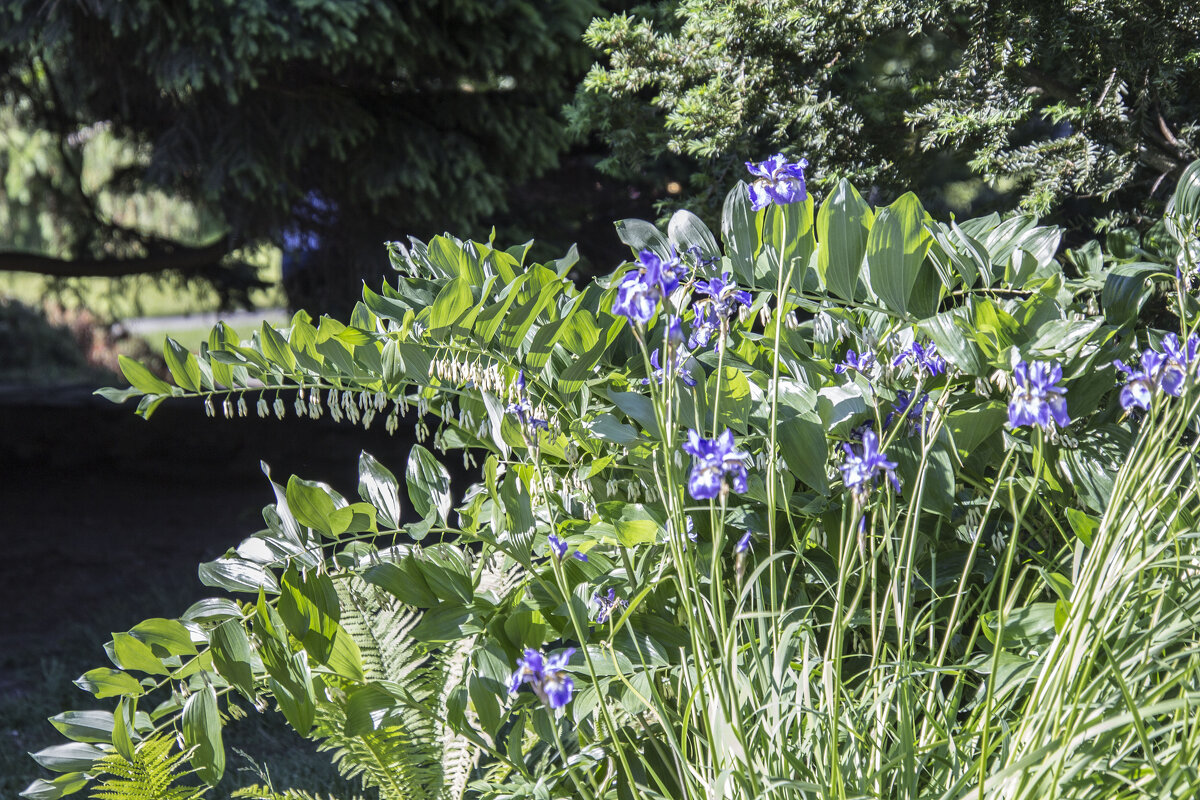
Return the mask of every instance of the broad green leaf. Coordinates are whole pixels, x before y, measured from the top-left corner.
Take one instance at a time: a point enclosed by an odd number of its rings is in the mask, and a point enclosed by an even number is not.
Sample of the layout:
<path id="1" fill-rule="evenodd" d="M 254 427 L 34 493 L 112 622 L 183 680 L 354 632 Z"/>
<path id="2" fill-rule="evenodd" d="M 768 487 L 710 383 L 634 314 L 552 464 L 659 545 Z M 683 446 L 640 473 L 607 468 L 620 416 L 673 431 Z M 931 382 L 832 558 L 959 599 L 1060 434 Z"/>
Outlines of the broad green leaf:
<path id="1" fill-rule="evenodd" d="M 610 400 L 623 412 L 630 418 L 637 422 L 654 438 L 658 437 L 658 427 L 653 404 L 650 398 L 645 395 L 635 392 L 623 392 L 610 389 L 606 391 Z"/>
<path id="2" fill-rule="evenodd" d="M 73 772 L 90 770 L 95 762 L 105 755 L 105 751 L 93 744 L 78 742 L 51 746 L 32 754 L 32 758 L 45 768 L 55 772 Z"/>
<path id="3" fill-rule="evenodd" d="M 584 423 L 583 427 L 590 435 L 621 445 L 629 445 L 644 439 L 635 428 L 619 421 L 615 416 L 609 413 L 599 414 L 593 421 Z"/>
<path id="4" fill-rule="evenodd" d="M 248 637 L 240 621 L 236 619 L 228 619 L 213 628 L 210 634 L 212 655 L 215 668 L 221 676 L 252 702 L 256 699 L 256 693 L 252 663 L 254 657 Z"/>
<path id="5" fill-rule="evenodd" d="M 267 322 L 262 322 L 259 339 L 263 354 L 271 363 L 280 367 L 286 372 L 290 373 L 295 369 L 296 361 L 294 353 L 287 340 Z"/>
<path id="6" fill-rule="evenodd" d="M 92 777 L 86 773 L 75 772 L 61 775 L 51 780 L 37 779 L 21 792 L 19 796 L 32 800 L 54 800 L 77 792 L 84 788 Z"/>
<path id="7" fill-rule="evenodd" d="M 901 315 L 907 315 L 911 306 L 910 298 L 917 283 L 932 238 L 924 226 L 925 212 L 914 194 L 908 192 L 891 205 L 879 210 L 868 236 L 866 259 L 866 274 L 871 291 L 885 306 Z"/>
<path id="8" fill-rule="evenodd" d="M 451 328 L 461 325 L 474 306 L 470 280 L 464 277 L 459 277 L 446 284 L 438 294 L 431 309 L 430 318 L 430 333 L 436 338 L 444 338 Z"/>
<path id="9" fill-rule="evenodd" d="M 435 546 L 426 549 L 418 556 L 414 557 L 413 562 L 418 567 L 428 586 L 442 600 L 465 604 L 470 603 L 473 598 L 474 589 L 469 567 L 462 555 L 456 548 L 448 546 Z"/>
<path id="10" fill-rule="evenodd" d="M 396 700 L 389 692 L 374 683 L 352 688 L 348 693 L 345 709 L 344 735 L 352 737 L 362 736 L 376 730 L 383 719 L 385 711 L 396 706 Z"/>
<path id="11" fill-rule="evenodd" d="M 268 570 L 257 564 L 240 559 L 223 558 L 201 564 L 198 570 L 200 582 L 204 585 L 236 592 L 256 593 L 260 588 L 273 593 L 278 592 L 278 584 L 273 574 Z"/>
<path id="12" fill-rule="evenodd" d="M 1106 322 L 1116 325 L 1122 325 L 1132 321 L 1137 317 L 1142 304 L 1151 293 L 1146 280 L 1159 273 L 1166 273 L 1163 277 L 1171 277 L 1162 264 L 1135 263 L 1115 266 L 1107 273 L 1102 294 L 1102 305 Z"/>
<path id="13" fill-rule="evenodd" d="M 132 762 L 135 757 L 135 747 L 133 739 L 134 727 L 134 720 L 136 712 L 136 698 L 121 697 L 114 714 L 114 724 L 112 742 L 117 751 L 128 761 Z"/>
<path id="14" fill-rule="evenodd" d="M 122 669 L 138 671 L 153 675 L 167 675 L 170 671 L 159 658 L 154 655 L 149 646 L 138 639 L 127 633 L 114 633 L 113 642 L 115 660 Z"/>
<path id="15" fill-rule="evenodd" d="M 1066 508 L 1065 514 L 1074 534 L 1087 546 L 1091 546 L 1095 535 L 1099 528 L 1100 523 L 1098 519 L 1078 509 L 1072 508 Z"/>
<path id="16" fill-rule="evenodd" d="M 673 213 L 668 225 L 668 237 L 676 252 L 681 254 L 693 247 L 698 248 L 702 259 L 720 258 L 721 253 L 715 237 L 701 219 L 693 213 L 684 208 Z"/>
<path id="17" fill-rule="evenodd" d="M 1002 428 L 1007 418 L 1007 407 L 1003 402 L 992 399 L 967 408 L 954 409 L 947 415 L 946 426 L 950 432 L 954 447 L 961 458 L 967 458 L 985 441 Z"/>
<path id="18" fill-rule="evenodd" d="M 1013 610 L 1004 620 L 1003 640 L 999 643 L 1000 647 L 1011 650 L 1018 650 L 1028 647 L 1039 647 L 1048 644 L 1055 636 L 1055 602 L 1041 602 Z M 999 631 L 999 612 L 993 610 L 981 615 L 981 627 L 987 639 L 996 645 Z"/>
<path id="19" fill-rule="evenodd" d="M 406 472 L 407 486 L 410 500 L 416 513 L 423 518 L 427 517 L 431 511 L 436 511 L 443 524 L 447 521 L 451 509 L 450 478 L 447 469 L 423 445 L 417 444 L 411 449 Z"/>
<path id="20" fill-rule="evenodd" d="M 418 567 L 411 558 L 406 558 L 399 563 L 383 562 L 374 564 L 363 571 L 362 578 L 368 582 L 385 590 L 407 605 L 419 608 L 430 608 L 440 603 L 439 599 L 429 586 Z"/>
<path id="21" fill-rule="evenodd" d="M 235 601 L 225 598 L 206 598 L 195 603 L 186 610 L 181 616 L 182 621 L 203 622 L 219 621 L 233 617 L 240 618 L 243 614 Z"/>
<path id="22" fill-rule="evenodd" d="M 400 525 L 401 511 L 398 482 L 393 473 L 365 451 L 361 451 L 359 459 L 358 469 L 359 477 L 359 494 L 362 499 L 372 504 L 377 510 L 380 520 L 391 529 Z"/>
<path id="23" fill-rule="evenodd" d="M 630 247 L 636 256 L 642 250 L 650 250 L 663 259 L 669 258 L 671 253 L 671 245 L 667 237 L 662 234 L 652 223 L 636 219 L 627 219 L 614 222 L 619 239 Z"/>
<path id="24" fill-rule="evenodd" d="M 756 222 L 756 214 L 753 210 L 748 195 L 748 185 L 740 180 L 727 195 L 724 202 L 721 224 L 721 233 L 727 256 L 731 259 L 732 271 L 740 283 L 756 288 L 755 276 Z"/>
<path id="25" fill-rule="evenodd" d="M 135 360 L 123 355 L 118 355 L 118 362 L 123 375 L 133 387 L 146 394 L 167 395 L 172 394 L 172 387 L 156 376 L 146 367 Z"/>
<path id="26" fill-rule="evenodd" d="M 83 742 L 110 743 L 114 721 L 114 716 L 112 712 L 100 710 L 88 710 L 86 711 L 65 711 L 49 718 L 52 725 L 66 737 L 74 741 Z"/>
<path id="27" fill-rule="evenodd" d="M 122 671 L 109 668 L 98 668 L 86 672 L 74 682 L 80 688 L 92 694 L 99 699 L 120 696 L 138 696 L 144 693 L 143 687 L 134 677 Z"/>
<path id="28" fill-rule="evenodd" d="M 335 511 L 345 507 L 344 501 L 339 497 L 335 499 L 330 488 L 322 483 L 305 480 L 293 475 L 288 480 L 286 491 L 288 506 L 298 522 L 319 532 L 328 537 L 336 536 L 344 532 L 353 516 L 352 512 L 348 515 L 335 516 Z"/>
<path id="29" fill-rule="evenodd" d="M 969 337 L 964 329 L 968 324 L 963 317 L 964 311 L 956 309 L 945 312 L 920 320 L 919 329 L 936 344 L 940 354 L 965 374 L 977 377 L 985 377 L 989 366 L 986 358 L 977 344 Z"/>
<path id="30" fill-rule="evenodd" d="M 225 757 L 220 720 L 214 688 L 206 684 L 202 689 L 187 698 L 182 715 L 182 729 L 185 742 L 193 750 L 190 761 L 196 766 L 199 777 L 210 785 L 215 785 L 223 776 L 225 768 Z"/>
<path id="31" fill-rule="evenodd" d="M 823 203 L 817 216 L 817 236 L 820 242 L 818 254 L 818 269 L 822 280 L 829 291 L 842 299 L 853 300 L 866 250 L 868 235 L 874 221 L 875 213 L 847 179 L 842 179 Z"/>
<path id="32" fill-rule="evenodd" d="M 131 634 L 154 650 L 156 655 L 161 651 L 162 657 L 171 656 L 193 655 L 198 652 L 190 632 L 183 624 L 176 620 L 160 618 L 152 618 L 137 624 L 130 630 Z"/>
<path id="33" fill-rule="evenodd" d="M 463 606 L 450 603 L 444 603 L 427 611 L 423 614 L 419 623 L 413 629 L 410 635 L 416 640 L 426 645 L 433 645 L 462 640 L 468 634 L 466 627 L 472 620 L 472 612 Z"/>
<path id="34" fill-rule="evenodd" d="M 164 344 L 164 357 L 169 370 L 177 385 L 188 391 L 194 392 L 201 389 L 201 373 L 196 359 L 194 355 L 172 338 L 166 337 Z"/>
<path id="35" fill-rule="evenodd" d="M 829 491 L 828 479 L 826 468 L 828 459 L 828 445 L 823 424 L 814 416 L 795 415 L 779 422 L 777 437 L 780 448 L 789 470 L 800 480 L 823 495 L 828 495 Z"/>
<path id="36" fill-rule="evenodd" d="M 717 414 L 714 424 L 714 430 L 718 433 L 729 427 L 741 434 L 747 433 L 751 407 L 750 385 L 746 376 L 738 368 L 726 366 L 719 372 L 714 371 L 708 378 L 705 386 L 709 410 L 715 409 Z"/>

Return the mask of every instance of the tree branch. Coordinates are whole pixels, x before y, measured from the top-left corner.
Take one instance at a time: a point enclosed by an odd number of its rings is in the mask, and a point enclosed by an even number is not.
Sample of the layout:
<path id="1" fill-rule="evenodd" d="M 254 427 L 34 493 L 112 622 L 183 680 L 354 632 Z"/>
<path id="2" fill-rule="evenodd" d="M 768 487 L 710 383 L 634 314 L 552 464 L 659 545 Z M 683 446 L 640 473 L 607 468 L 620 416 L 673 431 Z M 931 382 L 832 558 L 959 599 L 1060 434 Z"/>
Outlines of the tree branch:
<path id="1" fill-rule="evenodd" d="M 211 245 L 199 248 L 180 246 L 167 250 L 162 250 L 143 257 L 87 259 L 61 259 L 32 253 L 12 252 L 0 252 L 0 272 L 25 271 L 56 277 L 114 277 L 172 271 L 188 274 L 219 267 L 222 258 L 229 253 L 228 243 L 223 239 Z"/>

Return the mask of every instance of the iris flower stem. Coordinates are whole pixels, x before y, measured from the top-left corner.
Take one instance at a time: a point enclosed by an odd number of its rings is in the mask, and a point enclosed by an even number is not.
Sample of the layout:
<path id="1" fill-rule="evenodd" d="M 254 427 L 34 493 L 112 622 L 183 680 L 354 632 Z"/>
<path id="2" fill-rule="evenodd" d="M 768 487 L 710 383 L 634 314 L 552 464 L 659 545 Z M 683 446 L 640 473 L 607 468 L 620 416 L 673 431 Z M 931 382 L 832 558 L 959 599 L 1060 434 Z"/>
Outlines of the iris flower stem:
<path id="1" fill-rule="evenodd" d="M 665 481 L 659 486 L 661 495 L 668 507 L 669 544 L 675 566 L 675 579 L 679 588 L 679 595 L 687 622 L 684 626 L 688 633 L 693 653 L 695 680 L 701 708 L 709 707 L 708 679 L 701 663 L 711 651 L 710 642 L 702 641 L 699 635 L 705 623 L 698 613 L 703 600 L 686 547 L 681 543 L 686 534 L 679 492 L 681 484 L 674 474 L 673 455 L 676 449 L 673 420 L 670 413 L 673 407 L 669 397 L 664 400 L 662 388 L 652 379 L 649 384 L 659 437 L 664 447 L 662 471 Z M 641 330 L 635 326 L 634 333 L 648 375 L 651 369 L 648 350 Z M 714 741 L 706 713 L 699 716 L 704 724 L 708 742 Z M 717 692 L 717 696 L 724 706 L 725 692 Z M 666 393 L 670 393 L 673 383 L 668 386 Z"/>
<path id="2" fill-rule="evenodd" d="M 766 486 L 767 502 L 767 518 L 768 558 L 774 558 L 776 542 L 777 464 L 778 418 L 780 367 L 779 357 L 783 316 L 785 312 L 786 290 L 790 283 L 795 266 L 794 260 L 789 264 L 785 276 L 784 255 L 787 245 L 787 216 L 781 205 L 778 209 L 781 230 L 780 241 L 779 264 L 775 297 L 776 304 L 774 326 L 770 413 L 767 476 Z M 772 565 L 769 576 L 770 596 L 770 608 L 772 616 L 772 639 L 778 642 L 780 617 L 777 592 L 776 571 Z"/>
<path id="3" fill-rule="evenodd" d="M 991 720 L 995 699 L 996 679 L 999 672 L 999 659 L 1003 646 L 1007 616 L 1016 601 L 1016 592 L 1009 592 L 1009 583 L 1021 527 L 1020 523 L 1032 502 L 1034 494 L 1039 490 L 1045 440 L 1045 433 L 1039 425 L 1035 432 L 1034 456 L 1031 465 L 1034 469 L 1032 486 L 1018 509 L 1012 482 L 1008 482 L 1009 504 L 1013 514 L 1014 524 L 1010 532 L 998 587 L 1000 601 L 997 611 L 995 645 L 993 649 L 983 712 L 979 756 L 979 800 L 985 800 L 986 768 L 989 758 L 989 742 L 991 730 Z"/>
<path id="4" fill-rule="evenodd" d="M 558 558 L 552 554 L 550 561 L 555 580 L 566 604 L 567 612 L 581 649 L 593 684 L 597 684 L 597 672 L 588 647 L 584 627 L 578 617 L 572 602 L 572 594 L 567 583 L 562 564 Z M 532 449 L 533 466 L 540 485 L 552 527 L 556 535 L 560 531 L 555 516 L 540 458 L 540 450 L 535 445 Z M 606 723 L 615 738 L 617 727 L 606 702 L 601 698 L 599 704 Z M 559 749 L 572 780 L 582 793 L 582 789 L 559 741 Z M 622 748 L 617 747 L 617 755 L 628 775 L 632 774 Z M 584 793 L 586 797 L 593 795 Z"/>

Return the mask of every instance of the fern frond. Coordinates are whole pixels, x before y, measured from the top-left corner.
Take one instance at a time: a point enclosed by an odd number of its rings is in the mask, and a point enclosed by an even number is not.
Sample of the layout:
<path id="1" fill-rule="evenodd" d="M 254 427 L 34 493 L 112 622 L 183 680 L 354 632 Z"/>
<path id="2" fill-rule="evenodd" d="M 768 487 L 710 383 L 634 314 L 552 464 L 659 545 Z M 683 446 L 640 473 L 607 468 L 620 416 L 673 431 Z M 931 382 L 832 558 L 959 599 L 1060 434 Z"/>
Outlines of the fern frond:
<path id="1" fill-rule="evenodd" d="M 96 763 L 95 772 L 99 782 L 89 796 L 94 800 L 197 800 L 207 793 L 207 787 L 178 785 L 177 781 L 196 770 L 178 771 L 187 752 L 170 753 L 174 740 L 167 737 L 157 736 L 146 739 L 136 747 L 133 761 L 128 761 L 119 753 L 108 754 Z"/>
<path id="2" fill-rule="evenodd" d="M 479 748 L 444 724 L 439 726 L 442 750 L 441 759 L 443 784 L 437 800 L 461 800 L 465 793 L 472 773 L 478 762 Z M 443 656 L 444 679 L 438 705 L 439 719 L 447 719 L 449 699 L 452 689 L 462 683 L 478 637 L 471 637 L 459 642 Z M 521 577 L 519 566 L 513 564 L 506 566 L 501 557 L 494 556 L 485 563 L 476 592 L 492 594 L 496 599 L 505 597 L 519 582 Z M 466 720 L 473 727 L 477 727 L 477 716 L 469 705 L 466 710 Z"/>
<path id="3" fill-rule="evenodd" d="M 377 730 L 352 738 L 345 735 L 345 706 L 335 701 L 318 704 L 318 735 L 324 739 L 319 748 L 330 753 L 344 778 L 360 777 L 364 786 L 379 788 L 381 800 L 433 800 L 442 784 L 440 732 L 428 716 L 409 708 L 395 708 Z M 410 634 L 421 614 L 404 606 L 396 598 L 355 577 L 335 582 L 341 603 L 341 625 L 359 646 L 367 680 L 399 683 L 416 702 L 432 706 L 443 683 L 441 662 L 422 651 Z"/>
<path id="4" fill-rule="evenodd" d="M 272 786 L 254 785 L 235 790 L 231 794 L 231 798 L 242 800 L 341 800 L 333 795 L 319 795 L 296 789 L 287 789 L 282 792 L 276 791 Z M 366 800 L 360 795 L 354 795 L 345 800 Z"/>

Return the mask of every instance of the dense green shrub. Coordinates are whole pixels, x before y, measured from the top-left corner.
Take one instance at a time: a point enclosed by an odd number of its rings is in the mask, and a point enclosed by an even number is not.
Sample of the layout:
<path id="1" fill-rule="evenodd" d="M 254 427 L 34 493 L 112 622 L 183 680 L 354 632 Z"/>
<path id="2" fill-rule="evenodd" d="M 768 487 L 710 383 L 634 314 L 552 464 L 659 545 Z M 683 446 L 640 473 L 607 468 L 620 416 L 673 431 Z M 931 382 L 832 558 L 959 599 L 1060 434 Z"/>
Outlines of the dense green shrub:
<path id="1" fill-rule="evenodd" d="M 670 153 L 686 155 L 696 171 L 692 208 L 712 209 L 747 154 L 796 146 L 812 162 L 819 187 L 830 191 L 842 177 L 877 188 L 886 202 L 911 188 L 944 209 L 968 206 L 971 197 L 965 182 L 974 174 L 1011 193 L 1005 201 L 1041 215 L 1054 210 L 1065 220 L 1114 212 L 1127 220 L 1155 220 L 1181 169 L 1200 152 L 1200 90 L 1196 79 L 1200 18 L 1191 4 L 1160 5 L 1116 0 L 1052 5 L 1034 0 L 947 2 L 943 0 L 847 2 L 800 0 L 766 3 L 751 0 L 671 0 L 643 7 L 644 15 L 619 15 L 593 22 L 586 39 L 603 54 L 579 91 L 574 110 L 577 128 L 600 131 L 612 149 L 611 168 L 638 170 Z"/>
<path id="2" fill-rule="evenodd" d="M 27 797 L 60 797 L 102 769 L 129 782 L 139 769 L 165 793 L 167 767 L 146 767 L 178 733 L 198 778 L 211 784 L 226 769 L 221 727 L 245 705 L 275 704 L 301 734 L 322 740 L 342 769 L 386 797 L 738 798 L 1189 797 L 1198 787 L 1200 673 L 1196 455 L 1197 306 L 1187 293 L 1200 221 L 1200 162 L 1187 170 L 1169 214 L 1170 262 L 1135 261 L 1092 245 L 1059 255 L 1061 232 L 1026 215 L 939 223 L 910 194 L 874 209 L 842 181 L 817 209 L 796 169 L 735 187 L 726 200 L 720 241 L 691 213 L 678 212 L 665 233 L 637 219 L 618 223 L 638 260 L 580 289 L 564 278 L 571 261 L 526 264 L 526 250 L 440 237 L 391 250 L 398 278 L 365 296 L 347 323 L 301 315 L 239 343 L 220 325 L 196 355 L 167 342 L 172 384 L 125 360 L 130 388 L 102 390 L 112 400 L 138 399 L 144 417 L 169 398 L 201 398 L 213 412 L 322 416 L 393 430 L 408 411 L 435 451 L 459 450 L 480 476 L 463 497 L 452 497 L 448 470 L 424 444 L 411 449 L 403 480 L 364 452 L 356 500 L 299 476 L 276 484 L 263 529 L 199 571 L 203 583 L 241 596 L 201 600 L 177 620 L 152 618 L 116 636 L 106 649 L 113 666 L 88 671 L 77 684 L 117 710 L 67 712 L 51 721 L 74 742 L 34 754 L 61 777 L 31 785 Z M 1166 300 L 1171 331 L 1148 327 L 1138 316 L 1151 294 Z M 107 781 L 113 796 L 137 796 Z"/>

